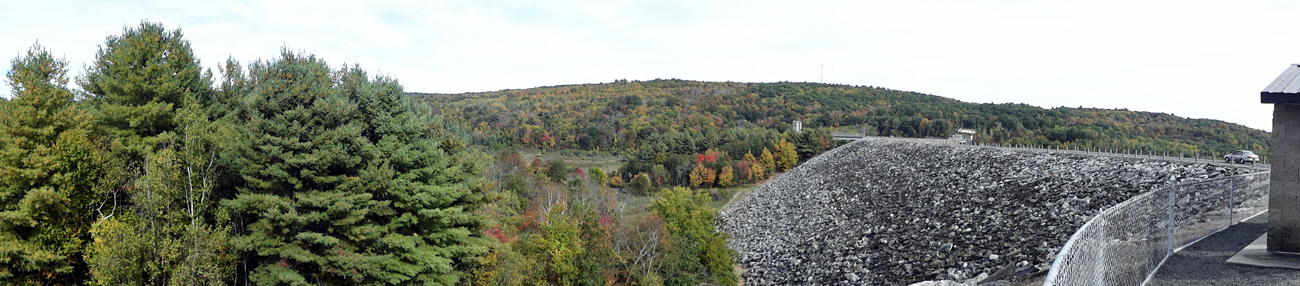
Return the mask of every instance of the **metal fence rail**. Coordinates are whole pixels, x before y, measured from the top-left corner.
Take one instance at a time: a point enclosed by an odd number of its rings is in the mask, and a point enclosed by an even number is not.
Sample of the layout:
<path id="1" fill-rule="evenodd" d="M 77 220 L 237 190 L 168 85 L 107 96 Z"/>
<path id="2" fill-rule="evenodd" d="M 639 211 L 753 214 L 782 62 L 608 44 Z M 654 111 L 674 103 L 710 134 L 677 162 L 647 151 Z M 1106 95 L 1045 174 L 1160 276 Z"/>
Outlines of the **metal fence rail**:
<path id="1" fill-rule="evenodd" d="M 1101 212 L 1079 228 L 1059 252 L 1043 285 L 1140 285 L 1145 283 L 1174 252 L 1207 236 L 1267 210 L 1270 172 L 1256 173 L 1177 184 L 1171 178 L 1171 184 L 1136 196 Z"/>
<path id="2" fill-rule="evenodd" d="M 1027 150 L 1036 150 L 1054 153 L 1090 155 L 1118 158 L 1126 158 L 1160 160 L 1174 162 L 1205 163 L 1226 163 L 1223 159 L 1224 153 L 1212 152 L 1188 154 L 1176 151 L 1143 149 L 1101 148 L 1069 146 L 1034 145 L 1003 144 L 995 143 L 974 143 L 964 144 L 952 139 L 891 137 L 877 136 L 864 136 L 860 139 L 886 139 L 902 141 L 920 142 L 934 144 L 956 145 Z M 1246 165 L 1252 168 L 1267 169 L 1270 158 L 1261 155 L 1261 163 L 1266 165 L 1252 164 Z"/>

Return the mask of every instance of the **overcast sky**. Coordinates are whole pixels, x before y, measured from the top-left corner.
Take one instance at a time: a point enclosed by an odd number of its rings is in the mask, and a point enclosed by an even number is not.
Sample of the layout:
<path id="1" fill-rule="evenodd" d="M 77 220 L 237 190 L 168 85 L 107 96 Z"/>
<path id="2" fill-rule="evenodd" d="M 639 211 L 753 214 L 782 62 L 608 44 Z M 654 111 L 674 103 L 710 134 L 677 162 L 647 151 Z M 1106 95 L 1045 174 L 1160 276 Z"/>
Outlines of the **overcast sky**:
<path id="1" fill-rule="evenodd" d="M 382 3 L 285 2 L 269 1 L 0 1 L 6 12 L 0 19 L 0 56 L 10 60 L 37 41 L 72 64 L 72 75 L 80 75 L 105 37 L 146 19 L 163 23 L 169 29 L 180 28 L 205 66 L 214 69 L 229 56 L 244 62 L 275 57 L 281 47 L 313 53 L 335 66 L 356 62 L 367 70 L 395 77 L 411 92 L 458 93 L 557 85 L 668 78 L 708 81 L 765 82 L 788 81 L 867 85 L 932 94 L 974 103 L 1023 103 L 1050 108 L 1059 106 L 1113 108 L 1170 113 L 1185 117 L 1218 119 L 1270 131 L 1272 106 L 1259 104 L 1259 92 L 1291 63 L 1300 63 L 1300 25 L 1293 20 L 1300 12 L 1300 1 L 663 1 L 386 1 Z"/>

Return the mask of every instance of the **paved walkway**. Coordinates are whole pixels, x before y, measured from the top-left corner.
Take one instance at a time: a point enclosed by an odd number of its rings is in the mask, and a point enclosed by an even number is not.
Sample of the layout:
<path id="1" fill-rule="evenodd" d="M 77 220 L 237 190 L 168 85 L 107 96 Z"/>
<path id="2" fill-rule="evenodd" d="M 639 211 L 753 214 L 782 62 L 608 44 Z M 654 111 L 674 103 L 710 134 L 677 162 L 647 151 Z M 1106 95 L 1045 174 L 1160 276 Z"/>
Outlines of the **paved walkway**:
<path id="1" fill-rule="evenodd" d="M 1225 261 L 1267 231 L 1267 214 L 1240 223 L 1208 237 L 1194 245 L 1187 247 L 1170 257 L 1147 285 L 1300 285 L 1300 270 L 1265 268 L 1226 264 Z"/>

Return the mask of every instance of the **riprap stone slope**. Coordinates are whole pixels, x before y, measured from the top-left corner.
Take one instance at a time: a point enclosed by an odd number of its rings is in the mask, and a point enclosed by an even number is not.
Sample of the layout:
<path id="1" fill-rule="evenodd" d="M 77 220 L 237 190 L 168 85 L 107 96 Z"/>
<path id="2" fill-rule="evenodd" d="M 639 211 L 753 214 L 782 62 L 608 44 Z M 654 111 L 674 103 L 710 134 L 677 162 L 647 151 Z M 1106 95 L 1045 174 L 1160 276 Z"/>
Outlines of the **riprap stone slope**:
<path id="1" fill-rule="evenodd" d="M 993 273 L 1013 263 L 1021 272 L 1047 269 L 1058 250 L 1076 229 L 1096 213 L 1137 194 L 1167 184 L 1171 176 L 1182 182 L 1246 173 L 1250 170 L 1230 167 L 1019 150 L 921 143 L 883 139 L 869 139 L 849 144 L 823 154 L 766 183 L 721 211 L 717 221 L 719 229 L 730 234 L 729 246 L 739 252 L 739 263 L 748 270 L 744 276 L 748 285 L 812 284 L 897 285 L 926 280 L 950 279 L 959 281 L 984 273 Z"/>

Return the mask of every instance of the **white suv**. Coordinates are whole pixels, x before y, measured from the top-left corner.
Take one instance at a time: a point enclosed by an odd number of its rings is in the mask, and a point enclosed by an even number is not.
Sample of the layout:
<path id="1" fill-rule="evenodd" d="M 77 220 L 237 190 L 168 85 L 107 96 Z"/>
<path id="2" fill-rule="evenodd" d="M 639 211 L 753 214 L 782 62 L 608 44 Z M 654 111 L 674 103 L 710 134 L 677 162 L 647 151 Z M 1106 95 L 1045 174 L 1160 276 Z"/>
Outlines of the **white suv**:
<path id="1" fill-rule="evenodd" d="M 1260 160 L 1259 156 L 1254 153 L 1250 151 L 1244 150 L 1238 150 L 1224 156 L 1225 163 L 1247 163 L 1245 162 L 1254 163 L 1259 162 Z"/>

